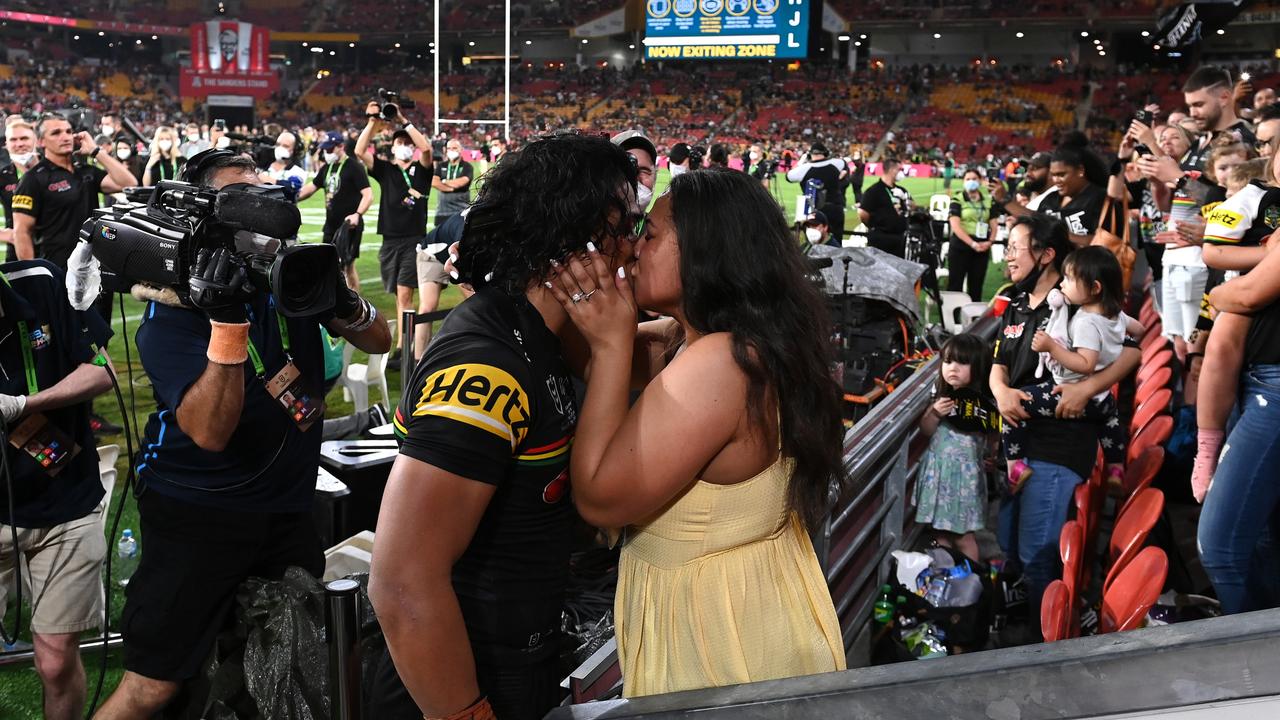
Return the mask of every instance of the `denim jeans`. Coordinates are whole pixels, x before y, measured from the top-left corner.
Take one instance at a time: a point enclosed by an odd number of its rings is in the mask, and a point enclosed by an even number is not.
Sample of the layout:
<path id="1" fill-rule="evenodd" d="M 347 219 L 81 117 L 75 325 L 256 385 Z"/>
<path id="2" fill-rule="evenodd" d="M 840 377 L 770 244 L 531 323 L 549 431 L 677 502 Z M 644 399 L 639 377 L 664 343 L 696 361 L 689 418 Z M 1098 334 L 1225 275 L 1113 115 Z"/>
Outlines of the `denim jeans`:
<path id="1" fill-rule="evenodd" d="M 1268 589 L 1278 566 L 1274 543 L 1261 541 L 1280 536 L 1280 441 L 1280 365 L 1251 366 L 1243 374 L 1238 408 L 1239 418 L 1227 437 L 1219 464 L 1205 499 L 1198 530 L 1198 545 L 1202 564 L 1214 586 L 1224 613 L 1244 612 L 1272 606 L 1275 602 Z"/>
<path id="2" fill-rule="evenodd" d="M 1067 519 L 1072 504 L 1074 489 L 1083 479 L 1063 466 L 1032 459 L 1028 462 L 1033 472 L 1018 495 L 1004 498 L 999 513 L 997 538 L 1008 559 L 1017 558 L 1022 568 L 1032 624 L 1038 627 L 1040 600 L 1047 585 L 1061 576 L 1059 541 L 1061 530 Z"/>

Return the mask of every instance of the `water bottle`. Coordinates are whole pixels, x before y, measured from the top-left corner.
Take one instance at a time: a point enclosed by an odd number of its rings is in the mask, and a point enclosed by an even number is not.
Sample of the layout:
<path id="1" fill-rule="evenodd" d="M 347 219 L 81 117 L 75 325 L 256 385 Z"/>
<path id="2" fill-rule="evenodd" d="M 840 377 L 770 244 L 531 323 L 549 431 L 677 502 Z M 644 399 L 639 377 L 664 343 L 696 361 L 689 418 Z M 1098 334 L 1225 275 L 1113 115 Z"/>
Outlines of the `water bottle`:
<path id="1" fill-rule="evenodd" d="M 134 537 L 131 529 L 125 529 L 117 545 L 116 574 L 122 587 L 127 585 L 138 564 L 138 544 Z"/>
<path id="2" fill-rule="evenodd" d="M 881 593 L 879 598 L 874 605 L 873 616 L 874 622 L 879 625 L 887 625 L 893 620 L 894 612 L 894 606 L 890 598 L 891 586 L 886 584 L 881 587 Z"/>

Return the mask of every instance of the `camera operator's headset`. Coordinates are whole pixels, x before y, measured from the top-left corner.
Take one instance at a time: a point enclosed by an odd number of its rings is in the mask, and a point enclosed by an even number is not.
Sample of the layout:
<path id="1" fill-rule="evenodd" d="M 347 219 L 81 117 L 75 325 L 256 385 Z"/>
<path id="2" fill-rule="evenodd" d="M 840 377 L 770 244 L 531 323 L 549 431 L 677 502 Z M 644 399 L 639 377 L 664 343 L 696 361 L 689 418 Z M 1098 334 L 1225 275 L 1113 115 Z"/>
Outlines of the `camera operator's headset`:
<path id="1" fill-rule="evenodd" d="M 240 154 L 228 149 L 218 149 L 212 148 L 200 152 L 188 159 L 177 179 L 181 182 L 196 184 L 195 180 L 202 177 L 207 170 L 223 159 L 237 156 Z"/>

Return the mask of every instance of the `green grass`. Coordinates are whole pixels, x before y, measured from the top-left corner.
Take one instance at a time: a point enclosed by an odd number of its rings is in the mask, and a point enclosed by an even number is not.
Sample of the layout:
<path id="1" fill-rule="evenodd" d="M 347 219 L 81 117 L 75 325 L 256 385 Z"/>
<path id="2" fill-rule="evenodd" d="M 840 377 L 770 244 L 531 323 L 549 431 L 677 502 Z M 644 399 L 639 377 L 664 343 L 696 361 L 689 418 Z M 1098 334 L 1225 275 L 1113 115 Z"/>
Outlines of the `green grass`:
<path id="1" fill-rule="evenodd" d="M 115 335 L 108 348 L 118 374 L 126 406 L 130 405 L 130 382 L 134 390 L 137 413 L 131 415 L 135 433 L 140 432 L 155 404 L 132 342 L 145 306 L 131 298 L 125 298 L 123 319 L 117 304 L 113 318 Z M 41 693 L 39 680 L 32 666 L 0 667 L 0 720 L 38 720 L 41 716 Z M 371 229 L 365 232 L 361 256 L 357 263 L 363 293 L 386 318 L 395 317 L 394 297 L 383 292 L 378 274 L 377 252 L 380 239 Z M 324 212 L 322 200 L 317 196 L 302 204 L 304 224 L 300 239 L 305 242 L 319 242 Z M 119 480 L 112 498 L 111 511 L 113 516 L 120 504 L 128 465 L 124 436 L 103 438 L 103 444 L 115 443 L 122 447 L 121 458 L 117 464 Z M 941 191 L 941 179 L 907 179 L 903 183 L 913 194 L 918 204 L 927 206 L 930 194 Z M 119 528 L 132 528 L 144 553 L 147 540 L 140 532 L 136 505 L 131 497 L 125 500 Z M 799 185 L 780 181 L 777 188 L 777 195 L 789 218 L 799 194 Z M 113 395 L 96 399 L 95 406 L 104 417 L 120 424 L 123 415 Z M 352 411 L 351 403 L 343 401 L 341 388 L 337 388 L 326 398 L 329 416 L 342 416 Z M 121 660 L 117 654 L 109 657 L 103 695 L 104 699 L 115 686 L 122 672 Z M 111 592 L 110 627 L 117 630 L 124 599 L 123 590 L 114 584 Z M 101 656 L 94 650 L 84 655 L 89 683 L 89 695 L 92 699 Z M 987 276 L 985 297 L 990 297 L 1003 282 L 999 267 L 994 266 Z M 449 308 L 461 301 L 461 293 L 451 285 L 442 295 L 440 308 Z M 391 373 L 389 386 L 393 404 L 399 401 L 399 373 Z M 850 229 L 858 224 L 856 210 L 850 205 L 845 226 Z M 10 606 L 5 617 L 5 628 L 13 628 L 13 602 L 10 594 Z M 659 174 L 657 191 L 661 192 L 669 180 L 664 169 Z M 376 226 L 373 216 L 377 208 L 377 198 L 366 224 L 370 229 Z M 108 551 L 114 553 L 118 532 L 108 539 Z M 125 337 L 130 344 L 131 363 L 125 362 Z M 24 607 L 24 629 L 29 625 L 29 607 Z M 363 361 L 364 355 L 358 351 L 353 361 Z M 30 640 L 29 630 L 24 630 L 24 639 Z"/>

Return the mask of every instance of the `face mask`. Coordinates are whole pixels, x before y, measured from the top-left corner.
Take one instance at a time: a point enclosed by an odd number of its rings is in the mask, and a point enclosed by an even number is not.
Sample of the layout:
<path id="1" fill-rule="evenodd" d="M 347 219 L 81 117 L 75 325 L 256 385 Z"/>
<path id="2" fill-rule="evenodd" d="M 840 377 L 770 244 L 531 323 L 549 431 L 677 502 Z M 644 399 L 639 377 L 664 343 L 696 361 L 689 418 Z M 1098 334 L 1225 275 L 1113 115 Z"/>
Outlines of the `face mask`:
<path id="1" fill-rule="evenodd" d="M 186 134 L 188 139 L 193 142 L 200 140 L 200 134 L 197 132 L 190 132 Z"/>
<path id="2" fill-rule="evenodd" d="M 680 165 L 671 165 L 669 169 L 672 177 L 678 176 L 683 174 L 688 171 L 687 167 Z"/>
<path id="3" fill-rule="evenodd" d="M 108 125 L 102 125 L 101 128 L 101 133 L 106 136 L 110 136 L 114 134 L 115 130 L 114 126 Z"/>
<path id="4" fill-rule="evenodd" d="M 215 144 L 216 149 L 225 149 L 229 148 L 231 141 L 229 137 L 222 135 Z"/>
<path id="5" fill-rule="evenodd" d="M 1024 279 L 1014 284 L 1014 289 L 1021 293 L 1030 293 L 1034 291 L 1037 283 L 1044 271 L 1044 267 L 1039 264 L 1039 260 L 1033 257 L 1035 261 L 1036 265 Z"/>
<path id="6" fill-rule="evenodd" d="M 161 140 L 157 142 L 158 149 L 162 152 L 167 152 L 171 150 L 173 145 L 172 140 Z"/>
<path id="7" fill-rule="evenodd" d="M 16 163 L 22 165 L 27 165 L 35 156 L 35 152 L 28 152 L 30 153 L 15 154 L 11 154 L 11 159 Z"/>
<path id="8" fill-rule="evenodd" d="M 755 152 L 751 152 L 749 155 L 750 159 L 754 162 L 759 161 L 761 156 L 760 153 Z"/>
<path id="9" fill-rule="evenodd" d="M 805 235 L 808 241 L 812 243 L 815 243 L 821 240 L 822 234 L 820 229 L 812 227 L 805 227 Z"/>
<path id="10" fill-rule="evenodd" d="M 975 180 L 966 180 L 963 184 L 964 190 L 967 192 L 974 192 L 978 190 L 980 185 L 979 181 Z"/>
<path id="11" fill-rule="evenodd" d="M 290 150 L 286 148 L 277 146 L 274 150 L 274 156 L 276 160 L 284 161 L 289 159 L 292 154 Z"/>
<path id="12" fill-rule="evenodd" d="M 324 152 L 323 156 L 326 163 L 331 164 L 337 161 L 339 155 L 335 152 Z"/>
<path id="13" fill-rule="evenodd" d="M 643 184 L 639 184 L 637 188 L 637 202 L 639 207 L 642 212 L 646 210 L 652 200 L 653 195 L 652 190 Z"/>
<path id="14" fill-rule="evenodd" d="M 128 160 L 131 156 L 131 150 L 127 148 L 122 148 L 117 151 L 117 157 L 121 160 Z"/>
<path id="15" fill-rule="evenodd" d="M 457 160 L 461 154 L 457 151 L 453 150 L 448 150 L 445 156 L 451 161 Z"/>
<path id="16" fill-rule="evenodd" d="M 896 181 L 900 181 L 907 178 L 907 174 L 905 170 L 900 169 L 896 176 Z"/>
<path id="17" fill-rule="evenodd" d="M 394 158 L 399 161 L 407 161 L 411 160 L 413 156 L 414 148 L 410 146 L 402 145 L 397 145 L 392 148 Z"/>

